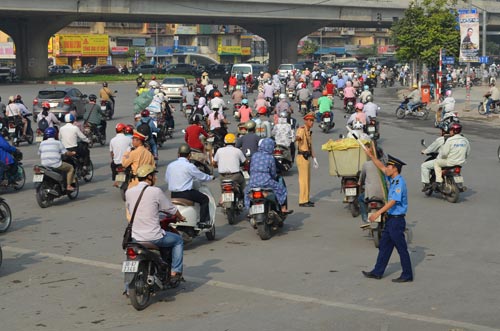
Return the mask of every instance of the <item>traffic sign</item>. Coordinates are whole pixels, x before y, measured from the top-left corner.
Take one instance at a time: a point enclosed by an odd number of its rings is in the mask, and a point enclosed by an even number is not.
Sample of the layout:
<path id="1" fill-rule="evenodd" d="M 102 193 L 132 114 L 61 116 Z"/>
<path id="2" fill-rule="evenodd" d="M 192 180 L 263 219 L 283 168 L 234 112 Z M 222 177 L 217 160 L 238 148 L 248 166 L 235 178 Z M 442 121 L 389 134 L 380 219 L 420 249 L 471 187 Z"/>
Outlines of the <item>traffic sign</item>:
<path id="1" fill-rule="evenodd" d="M 453 56 L 446 56 L 442 58 L 442 64 L 454 64 L 455 61 Z"/>
<path id="2" fill-rule="evenodd" d="M 475 8 L 471 8 L 469 9 L 457 9 L 458 14 L 475 14 L 477 13 L 477 9 Z"/>

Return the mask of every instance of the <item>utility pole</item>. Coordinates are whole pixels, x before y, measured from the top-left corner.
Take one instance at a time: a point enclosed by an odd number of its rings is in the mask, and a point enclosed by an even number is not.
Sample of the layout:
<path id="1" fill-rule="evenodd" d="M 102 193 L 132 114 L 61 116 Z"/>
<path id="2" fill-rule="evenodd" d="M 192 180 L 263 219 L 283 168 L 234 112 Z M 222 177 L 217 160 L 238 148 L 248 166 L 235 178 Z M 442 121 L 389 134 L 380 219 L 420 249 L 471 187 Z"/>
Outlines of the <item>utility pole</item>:
<path id="1" fill-rule="evenodd" d="M 467 66 L 466 73 L 467 71 L 466 80 L 466 98 L 464 107 L 464 111 L 469 113 L 471 109 L 470 104 L 471 104 L 470 87 L 471 80 L 470 73 L 470 62 L 467 62 Z M 467 0 L 468 6 L 468 11 L 472 13 L 472 0 Z"/>

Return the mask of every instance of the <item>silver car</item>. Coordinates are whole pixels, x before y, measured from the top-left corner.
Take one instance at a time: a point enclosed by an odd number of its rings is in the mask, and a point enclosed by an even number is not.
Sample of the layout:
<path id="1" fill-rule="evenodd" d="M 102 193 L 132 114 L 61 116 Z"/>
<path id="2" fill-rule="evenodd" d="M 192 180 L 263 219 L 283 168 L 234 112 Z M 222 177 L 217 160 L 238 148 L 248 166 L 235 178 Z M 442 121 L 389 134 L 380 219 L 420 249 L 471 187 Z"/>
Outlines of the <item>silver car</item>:
<path id="1" fill-rule="evenodd" d="M 182 102 L 183 98 L 183 91 L 187 88 L 188 84 L 186 79 L 182 77 L 166 77 L 162 82 L 160 88 L 165 94 L 168 101 L 173 101 Z"/>
<path id="2" fill-rule="evenodd" d="M 60 121 L 64 121 L 64 116 L 72 110 L 76 111 L 78 117 L 82 117 L 85 112 L 85 107 L 88 102 L 87 96 L 77 89 L 72 87 L 54 87 L 40 90 L 33 102 L 33 108 L 34 118 L 36 119 L 37 115 L 42 111 L 42 103 L 46 101 L 49 102 L 51 108 L 50 111 L 54 113 Z"/>

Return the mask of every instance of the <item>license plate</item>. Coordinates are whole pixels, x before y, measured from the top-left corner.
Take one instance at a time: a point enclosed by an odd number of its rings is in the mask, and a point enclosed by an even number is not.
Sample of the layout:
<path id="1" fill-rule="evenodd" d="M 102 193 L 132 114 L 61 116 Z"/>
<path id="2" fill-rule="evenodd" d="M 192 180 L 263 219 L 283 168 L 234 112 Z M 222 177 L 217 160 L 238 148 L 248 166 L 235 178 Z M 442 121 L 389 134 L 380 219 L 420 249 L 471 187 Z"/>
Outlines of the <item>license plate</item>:
<path id="1" fill-rule="evenodd" d="M 345 191 L 345 195 L 348 196 L 356 196 L 357 194 L 357 188 L 346 188 Z"/>
<path id="2" fill-rule="evenodd" d="M 44 175 L 42 174 L 34 174 L 33 177 L 33 182 L 41 182 L 43 181 Z"/>
<path id="3" fill-rule="evenodd" d="M 249 171 L 242 171 L 244 177 L 247 181 L 250 177 L 250 176 L 248 172 Z"/>
<path id="4" fill-rule="evenodd" d="M 43 137 L 41 136 L 37 136 L 35 139 L 36 142 L 42 142 L 43 141 Z"/>
<path id="5" fill-rule="evenodd" d="M 49 104 L 51 108 L 59 106 L 58 105 L 58 103 L 52 102 L 53 103 L 49 103 Z"/>
<path id="6" fill-rule="evenodd" d="M 117 174 L 115 178 L 116 181 L 119 182 L 125 182 L 126 180 L 126 175 L 124 174 Z"/>
<path id="7" fill-rule="evenodd" d="M 122 272 L 127 273 L 132 272 L 130 273 L 134 273 L 137 272 L 139 264 L 139 261 L 124 261 L 122 267 Z"/>
<path id="8" fill-rule="evenodd" d="M 454 179 L 455 183 L 463 183 L 463 177 L 461 176 L 455 176 Z"/>
<path id="9" fill-rule="evenodd" d="M 368 128 L 368 132 L 373 133 L 376 131 L 375 127 L 371 126 L 369 127 Z"/>
<path id="10" fill-rule="evenodd" d="M 101 106 L 101 110 L 104 111 L 108 108 L 105 106 Z"/>
<path id="11" fill-rule="evenodd" d="M 187 115 L 190 115 L 192 111 L 191 109 L 186 109 L 185 112 Z"/>
<path id="12" fill-rule="evenodd" d="M 331 120 L 331 118 L 327 117 L 326 116 L 323 120 L 325 121 L 323 122 L 330 122 Z"/>
<path id="13" fill-rule="evenodd" d="M 257 205 L 252 205 L 250 208 L 249 212 L 251 215 L 264 213 L 265 207 L 264 209 L 264 204 L 259 204 Z"/>
<path id="14" fill-rule="evenodd" d="M 10 128 L 9 126 L 8 132 L 10 133 L 14 133 L 16 129 L 14 128 Z"/>
<path id="15" fill-rule="evenodd" d="M 232 192 L 228 193 L 223 193 L 222 198 L 222 202 L 233 202 L 234 200 L 234 193 Z"/>

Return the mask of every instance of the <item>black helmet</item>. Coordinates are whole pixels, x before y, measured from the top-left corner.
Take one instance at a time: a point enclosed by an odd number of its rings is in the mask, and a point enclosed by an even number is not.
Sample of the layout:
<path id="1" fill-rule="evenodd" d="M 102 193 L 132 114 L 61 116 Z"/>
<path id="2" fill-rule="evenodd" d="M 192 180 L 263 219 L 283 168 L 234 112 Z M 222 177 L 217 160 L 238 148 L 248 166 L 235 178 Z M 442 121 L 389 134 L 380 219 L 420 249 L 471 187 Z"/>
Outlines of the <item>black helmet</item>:
<path id="1" fill-rule="evenodd" d="M 107 82 L 103 82 L 102 86 L 104 87 L 108 87 L 108 83 Z"/>
<path id="2" fill-rule="evenodd" d="M 88 97 L 89 100 L 91 101 L 95 101 L 97 100 L 97 96 L 94 94 L 90 94 Z"/>
<path id="3" fill-rule="evenodd" d="M 178 154 L 182 155 L 186 155 L 191 153 L 191 149 L 189 145 L 184 143 L 180 145 L 178 149 Z"/>

